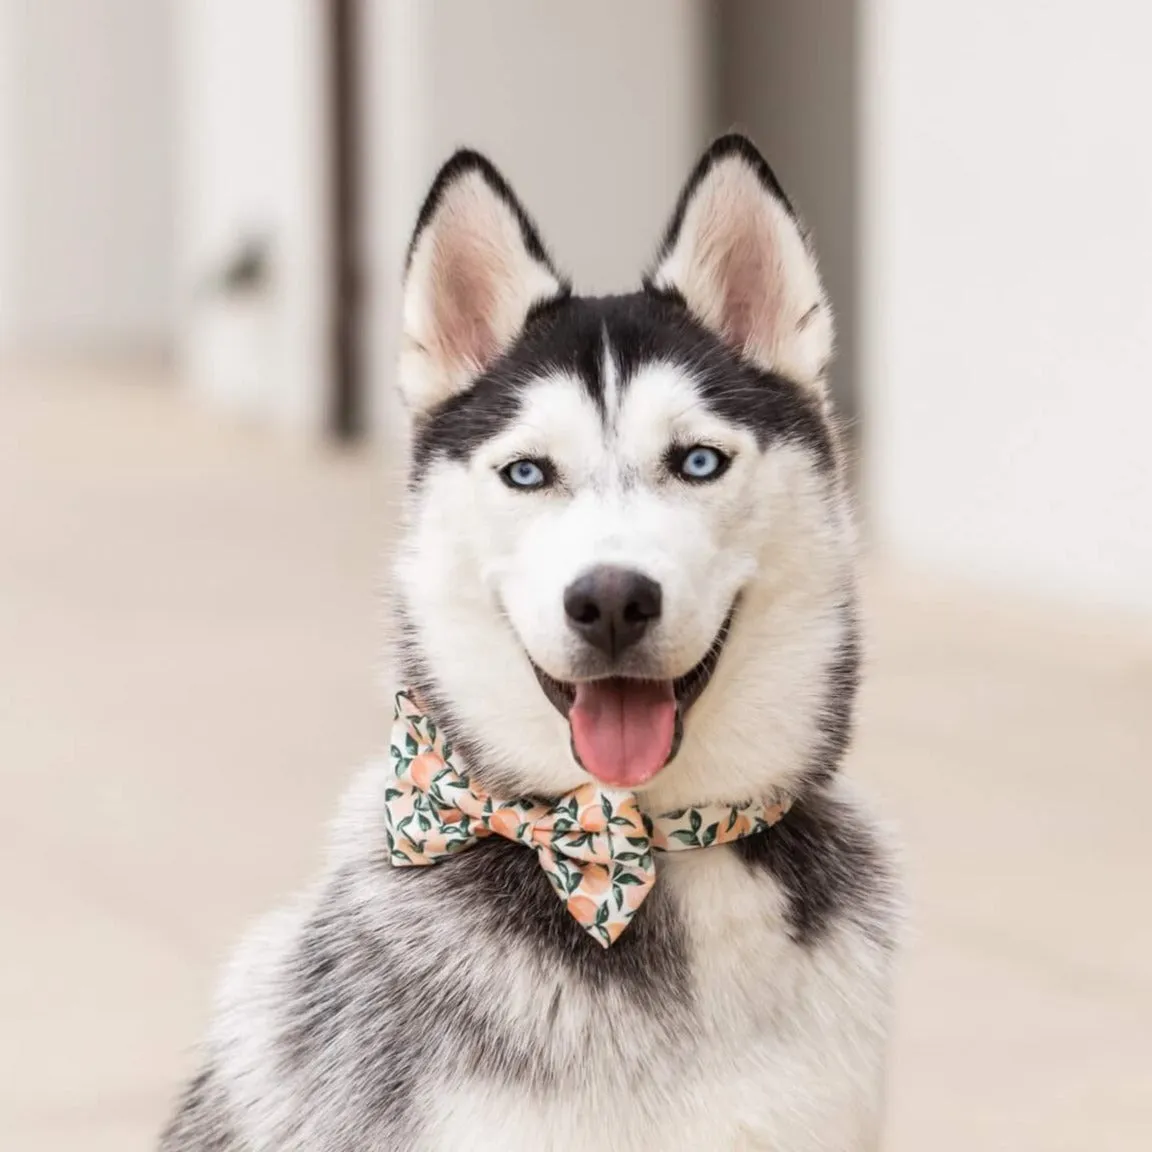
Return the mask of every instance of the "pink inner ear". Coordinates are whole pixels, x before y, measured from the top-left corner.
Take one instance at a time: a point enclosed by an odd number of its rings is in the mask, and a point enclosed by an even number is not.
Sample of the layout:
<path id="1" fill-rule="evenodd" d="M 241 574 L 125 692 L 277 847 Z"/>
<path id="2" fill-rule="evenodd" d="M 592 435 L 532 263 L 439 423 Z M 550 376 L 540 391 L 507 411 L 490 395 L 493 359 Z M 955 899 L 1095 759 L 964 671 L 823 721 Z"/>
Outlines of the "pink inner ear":
<path id="1" fill-rule="evenodd" d="M 470 238 L 448 236 L 447 243 L 439 243 L 435 254 L 431 298 L 435 301 L 436 319 L 433 329 L 438 334 L 439 348 L 435 350 L 444 361 L 455 369 L 475 370 L 490 362 L 499 352 L 498 342 L 491 323 L 497 299 L 495 272 L 490 252 L 486 261 L 482 246 Z"/>
<path id="2" fill-rule="evenodd" d="M 772 340 L 781 319 L 784 302 L 780 271 L 776 255 L 771 246 L 769 229 L 743 228 L 728 237 L 725 249 L 717 262 L 716 276 L 722 292 L 721 319 L 728 340 L 737 347 L 744 347 L 751 343 L 762 345 Z"/>

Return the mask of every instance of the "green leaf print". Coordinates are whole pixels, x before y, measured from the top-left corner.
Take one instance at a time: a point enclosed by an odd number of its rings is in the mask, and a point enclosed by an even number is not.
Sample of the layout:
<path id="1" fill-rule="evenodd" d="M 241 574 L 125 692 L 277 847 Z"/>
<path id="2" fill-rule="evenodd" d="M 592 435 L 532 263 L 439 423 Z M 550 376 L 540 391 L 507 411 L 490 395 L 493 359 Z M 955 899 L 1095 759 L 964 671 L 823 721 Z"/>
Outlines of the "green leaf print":
<path id="1" fill-rule="evenodd" d="M 615 884 L 628 885 L 640 885 L 645 882 L 634 874 L 629 872 L 622 872 L 614 878 Z"/>
<path id="2" fill-rule="evenodd" d="M 607 795 L 603 795 L 601 799 L 601 808 L 606 819 L 610 820 L 613 816 L 613 808 L 610 800 Z"/>
<path id="3" fill-rule="evenodd" d="M 396 799 L 402 796 L 403 792 L 401 790 L 390 787 L 385 790 L 385 800 L 388 801 Z"/>
<path id="4" fill-rule="evenodd" d="M 718 831 L 718 823 L 707 826 L 708 827 L 700 838 L 700 846 L 705 847 L 710 846 L 716 838 Z"/>
<path id="5" fill-rule="evenodd" d="M 693 846 L 698 846 L 696 836 L 694 832 L 684 829 L 679 829 L 671 833 L 672 837 L 682 843 Z"/>
<path id="6" fill-rule="evenodd" d="M 598 926 L 605 924 L 609 918 L 610 914 L 610 909 L 608 903 L 604 902 L 598 907 L 594 923 Z"/>
<path id="7" fill-rule="evenodd" d="M 415 756 L 418 751 L 418 746 L 417 742 L 410 733 L 405 733 L 405 749 L 410 756 Z"/>
<path id="8" fill-rule="evenodd" d="M 699 811 L 695 809 L 691 811 L 690 818 L 690 825 L 693 833 L 698 833 L 701 827 L 702 819 Z"/>
<path id="9" fill-rule="evenodd" d="M 617 910 L 621 910 L 623 906 L 623 889 L 617 884 L 613 884 L 613 892 Z"/>

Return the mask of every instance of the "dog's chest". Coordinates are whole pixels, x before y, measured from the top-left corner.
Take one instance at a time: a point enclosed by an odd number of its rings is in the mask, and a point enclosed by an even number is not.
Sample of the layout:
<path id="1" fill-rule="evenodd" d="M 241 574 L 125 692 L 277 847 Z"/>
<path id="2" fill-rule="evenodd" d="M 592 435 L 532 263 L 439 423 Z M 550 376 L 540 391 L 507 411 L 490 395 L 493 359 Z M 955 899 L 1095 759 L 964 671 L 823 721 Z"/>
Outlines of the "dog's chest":
<path id="1" fill-rule="evenodd" d="M 794 943 L 787 928 L 784 896 L 769 876 L 751 872 L 726 850 L 665 858 L 659 880 L 682 926 L 686 980 L 652 972 L 662 986 L 622 983 L 602 986 L 570 981 L 519 990 L 517 1015 L 539 1058 L 532 1075 L 514 1084 L 480 1069 L 462 1081 L 453 1076 L 432 1095 L 441 1102 L 427 1128 L 425 1147 L 573 1152 L 606 1152 L 638 1148 L 844 1150 L 867 1147 L 863 1135 L 871 1129 L 881 1051 L 882 990 L 867 979 L 868 964 L 847 936 L 805 948 Z"/>

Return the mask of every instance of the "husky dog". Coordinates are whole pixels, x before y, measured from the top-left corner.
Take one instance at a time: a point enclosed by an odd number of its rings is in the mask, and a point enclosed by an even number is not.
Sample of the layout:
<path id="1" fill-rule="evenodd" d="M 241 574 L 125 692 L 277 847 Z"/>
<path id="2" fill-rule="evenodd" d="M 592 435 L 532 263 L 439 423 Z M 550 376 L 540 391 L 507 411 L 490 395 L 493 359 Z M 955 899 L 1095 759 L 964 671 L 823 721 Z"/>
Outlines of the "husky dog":
<path id="1" fill-rule="evenodd" d="M 406 266 L 400 391 L 412 423 L 406 520 L 395 569 L 395 628 L 404 686 L 451 744 L 453 758 L 484 795 L 552 803 L 585 785 L 623 790 L 648 818 L 778 800 L 779 822 L 697 850 L 654 853 L 656 881 L 618 940 L 605 948 L 557 894 L 536 853 L 505 835 L 490 835 L 432 867 L 398 867 L 385 830 L 396 760 L 365 770 L 346 796 L 323 877 L 298 902 L 261 923 L 230 965 L 200 1068 L 162 1139 L 163 1152 L 634 1152 L 638 1149 L 851 1152 L 878 1147 L 897 914 L 896 882 L 885 843 L 839 776 L 858 678 L 854 534 L 841 452 L 824 379 L 833 344 L 833 318 L 805 231 L 767 164 L 746 138 L 728 135 L 711 146 L 690 176 L 639 291 L 601 299 L 574 295 L 506 181 L 483 156 L 460 151 L 440 171 L 419 217 Z"/>

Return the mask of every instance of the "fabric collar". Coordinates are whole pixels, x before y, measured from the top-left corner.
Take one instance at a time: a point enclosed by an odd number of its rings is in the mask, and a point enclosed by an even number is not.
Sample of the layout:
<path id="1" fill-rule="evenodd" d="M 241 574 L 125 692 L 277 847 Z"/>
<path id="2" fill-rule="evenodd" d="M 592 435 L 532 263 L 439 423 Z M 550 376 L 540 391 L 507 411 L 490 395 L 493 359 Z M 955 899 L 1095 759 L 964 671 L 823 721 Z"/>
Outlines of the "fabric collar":
<path id="1" fill-rule="evenodd" d="M 642 814 L 634 794 L 588 782 L 551 805 L 526 799 L 501 801 L 474 785 L 444 735 L 410 690 L 397 693 L 391 740 L 391 771 L 385 793 L 385 825 L 393 866 L 432 865 L 494 834 L 531 847 L 568 912 L 606 949 L 618 939 L 656 881 L 653 851 L 675 851 L 723 844 L 764 831 L 780 821 L 791 803 L 696 807 L 653 817 Z"/>

